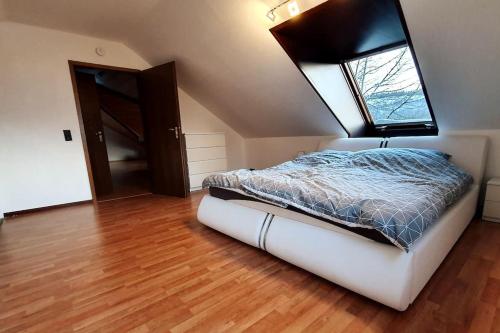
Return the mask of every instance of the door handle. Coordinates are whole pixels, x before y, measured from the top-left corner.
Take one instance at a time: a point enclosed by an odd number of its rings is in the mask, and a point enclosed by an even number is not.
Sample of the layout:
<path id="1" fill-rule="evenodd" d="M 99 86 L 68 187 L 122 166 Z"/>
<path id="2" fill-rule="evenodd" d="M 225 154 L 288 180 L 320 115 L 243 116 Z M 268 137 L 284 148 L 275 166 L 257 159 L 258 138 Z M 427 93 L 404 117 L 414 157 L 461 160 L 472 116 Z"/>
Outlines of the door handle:
<path id="1" fill-rule="evenodd" d="M 97 136 L 100 143 L 102 143 L 104 140 L 103 132 L 99 130 L 99 131 L 96 132 L 96 136 Z"/>
<path id="2" fill-rule="evenodd" d="M 179 128 L 180 127 L 176 126 L 172 128 L 167 129 L 170 131 L 174 131 L 175 133 L 176 140 L 177 139 L 179 139 Z"/>

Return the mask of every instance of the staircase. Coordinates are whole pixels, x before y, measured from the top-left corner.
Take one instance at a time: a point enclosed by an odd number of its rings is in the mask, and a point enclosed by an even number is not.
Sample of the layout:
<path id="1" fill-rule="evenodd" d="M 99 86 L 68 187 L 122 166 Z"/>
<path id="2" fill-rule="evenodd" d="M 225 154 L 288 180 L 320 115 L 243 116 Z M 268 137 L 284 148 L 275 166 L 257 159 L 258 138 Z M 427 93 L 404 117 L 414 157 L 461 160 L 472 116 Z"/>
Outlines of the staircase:
<path id="1" fill-rule="evenodd" d="M 144 140 L 144 132 L 142 116 L 137 99 L 117 92 L 98 84 L 98 92 L 101 106 L 102 118 L 104 125 L 126 137 L 131 139 L 140 144 L 143 144 Z"/>

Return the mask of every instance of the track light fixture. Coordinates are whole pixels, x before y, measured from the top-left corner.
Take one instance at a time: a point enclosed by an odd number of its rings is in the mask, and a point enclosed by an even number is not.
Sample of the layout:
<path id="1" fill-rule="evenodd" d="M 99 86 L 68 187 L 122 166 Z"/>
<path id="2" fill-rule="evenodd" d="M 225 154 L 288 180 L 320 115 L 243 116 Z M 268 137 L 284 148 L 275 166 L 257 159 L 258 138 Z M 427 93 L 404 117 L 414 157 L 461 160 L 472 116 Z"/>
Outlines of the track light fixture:
<path id="1" fill-rule="evenodd" d="M 269 10 L 266 15 L 270 20 L 274 22 L 276 18 L 275 11 L 279 8 L 283 6 L 288 3 L 288 10 L 290 14 L 292 17 L 297 15 L 300 13 L 300 9 L 296 1 L 294 0 L 285 0 Z"/>

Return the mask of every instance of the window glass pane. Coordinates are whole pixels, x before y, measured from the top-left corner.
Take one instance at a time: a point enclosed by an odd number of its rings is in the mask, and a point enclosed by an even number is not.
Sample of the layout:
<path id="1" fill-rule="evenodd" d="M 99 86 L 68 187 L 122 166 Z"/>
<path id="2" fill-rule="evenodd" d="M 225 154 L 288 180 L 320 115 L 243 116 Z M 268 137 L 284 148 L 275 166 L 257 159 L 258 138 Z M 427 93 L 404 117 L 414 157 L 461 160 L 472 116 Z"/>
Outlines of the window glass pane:
<path id="1" fill-rule="evenodd" d="M 353 61 L 348 63 L 369 111 L 375 124 L 380 125 L 398 123 L 406 123 L 432 121 L 430 113 L 423 93 L 421 85 L 409 47 L 404 47 Z"/>

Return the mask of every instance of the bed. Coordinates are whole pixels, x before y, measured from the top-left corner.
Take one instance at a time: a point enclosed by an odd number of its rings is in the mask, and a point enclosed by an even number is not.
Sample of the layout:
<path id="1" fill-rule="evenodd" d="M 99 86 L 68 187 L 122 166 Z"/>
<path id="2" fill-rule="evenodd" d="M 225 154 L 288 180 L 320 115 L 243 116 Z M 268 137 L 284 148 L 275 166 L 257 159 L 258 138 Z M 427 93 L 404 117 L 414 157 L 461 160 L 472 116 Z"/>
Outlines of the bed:
<path id="1" fill-rule="evenodd" d="M 415 299 L 452 247 L 475 214 L 479 190 L 483 175 L 487 149 L 487 139 L 479 136 L 441 136 L 439 137 L 421 137 L 391 138 L 383 145 L 392 148 L 417 148 L 434 149 L 451 155 L 451 162 L 468 172 L 473 177 L 473 183 L 459 199 L 440 216 L 439 220 L 427 229 L 424 234 L 408 247 L 399 247 L 356 233 L 349 229 L 329 222 L 300 210 L 294 210 L 261 200 L 252 200 L 244 196 L 224 198 L 207 195 L 203 198 L 198 211 L 198 219 L 201 223 L 248 244 L 257 247 L 293 264 L 353 291 L 398 310 L 404 311 Z M 381 140 L 373 138 L 327 140 L 321 143 L 318 150 L 354 151 L 362 151 L 381 147 Z"/>

